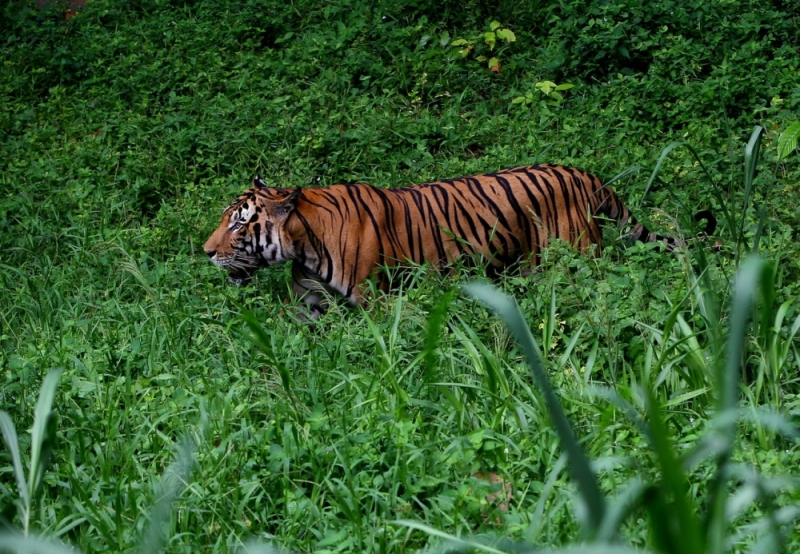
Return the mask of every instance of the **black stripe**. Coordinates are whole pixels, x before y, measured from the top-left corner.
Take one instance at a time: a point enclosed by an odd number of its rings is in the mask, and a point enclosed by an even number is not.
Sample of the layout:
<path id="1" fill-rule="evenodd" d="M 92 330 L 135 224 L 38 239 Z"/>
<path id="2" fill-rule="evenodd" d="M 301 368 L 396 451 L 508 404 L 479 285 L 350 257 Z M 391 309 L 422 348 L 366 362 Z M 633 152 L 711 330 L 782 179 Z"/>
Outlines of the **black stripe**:
<path id="1" fill-rule="evenodd" d="M 478 197 L 482 197 L 486 201 L 484 205 L 490 208 L 493 213 L 493 215 L 497 217 L 499 223 L 508 230 L 512 230 L 502 211 L 494 200 L 484 191 L 480 181 L 473 177 L 464 179 L 471 191 Z"/>
<path id="2" fill-rule="evenodd" d="M 553 174 L 558 182 L 561 189 L 564 200 L 567 220 L 568 233 L 568 237 L 559 237 L 566 240 L 571 243 L 574 239 L 575 232 L 571 208 L 571 202 L 569 192 L 569 187 L 560 171 L 556 170 Z"/>
<path id="3" fill-rule="evenodd" d="M 541 182 L 537 173 L 541 174 L 543 170 L 539 169 L 539 171 L 533 172 L 526 170 L 526 174 L 529 178 L 534 186 L 536 186 L 547 207 L 549 222 L 547 217 L 542 217 L 543 222 L 549 235 L 551 234 L 555 235 L 558 228 L 558 213 L 555 204 L 554 191 L 548 179 L 544 178 Z M 537 166 L 532 169 L 537 169 Z M 544 188 L 542 184 L 544 182 Z M 548 198 L 550 201 L 548 204 Z"/>
<path id="4" fill-rule="evenodd" d="M 505 191 L 509 204 L 517 215 L 518 224 L 520 229 L 524 230 L 526 238 L 530 236 L 530 224 L 529 219 L 524 212 L 515 195 L 509 182 L 503 177 L 497 176 L 496 178 L 498 183 Z M 517 240 L 518 245 L 516 249 L 520 250 L 519 241 Z M 511 235 L 516 239 L 516 232 Z"/>

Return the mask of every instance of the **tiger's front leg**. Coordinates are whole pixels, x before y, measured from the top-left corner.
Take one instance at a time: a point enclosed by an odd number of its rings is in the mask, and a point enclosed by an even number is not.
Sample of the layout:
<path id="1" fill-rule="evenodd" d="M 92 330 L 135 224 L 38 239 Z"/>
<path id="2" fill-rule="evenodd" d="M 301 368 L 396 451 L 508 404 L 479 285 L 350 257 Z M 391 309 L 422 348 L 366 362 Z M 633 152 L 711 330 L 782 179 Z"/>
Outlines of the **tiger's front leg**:
<path id="1" fill-rule="evenodd" d="M 328 300 L 326 292 L 327 287 L 320 281 L 318 276 L 306 269 L 303 265 L 296 261 L 292 261 L 292 289 L 294 294 L 308 306 L 312 319 L 316 320 L 327 310 L 328 304 Z M 304 320 L 305 316 L 299 313 L 297 319 Z"/>
<path id="2" fill-rule="evenodd" d="M 298 262 L 292 261 L 292 285 L 293 293 L 309 307 L 312 319 L 317 319 L 327 310 L 331 296 L 342 295 L 353 306 L 364 306 L 364 286 L 360 284 L 353 287 L 349 295 L 323 282 L 318 275 Z M 306 319 L 301 316 L 301 320 Z"/>

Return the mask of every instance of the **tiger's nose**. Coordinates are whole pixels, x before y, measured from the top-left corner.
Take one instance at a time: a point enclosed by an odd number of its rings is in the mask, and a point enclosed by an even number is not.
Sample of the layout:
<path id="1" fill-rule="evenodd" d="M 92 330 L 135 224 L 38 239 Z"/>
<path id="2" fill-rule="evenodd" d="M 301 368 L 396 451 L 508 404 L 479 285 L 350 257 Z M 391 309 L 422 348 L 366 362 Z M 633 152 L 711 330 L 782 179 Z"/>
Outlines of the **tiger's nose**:
<path id="1" fill-rule="evenodd" d="M 205 252 L 211 259 L 216 253 L 217 252 L 213 249 L 204 249 Z"/>

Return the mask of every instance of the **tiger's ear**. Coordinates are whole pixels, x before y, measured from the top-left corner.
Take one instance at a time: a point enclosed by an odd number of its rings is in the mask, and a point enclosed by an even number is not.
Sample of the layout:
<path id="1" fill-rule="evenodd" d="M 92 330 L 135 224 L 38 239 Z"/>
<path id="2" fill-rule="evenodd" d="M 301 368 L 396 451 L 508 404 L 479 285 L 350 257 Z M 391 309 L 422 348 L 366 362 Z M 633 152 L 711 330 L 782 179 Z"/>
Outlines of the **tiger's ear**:
<path id="1" fill-rule="evenodd" d="M 256 175 L 253 181 L 253 187 L 256 188 L 263 189 L 267 188 L 267 186 L 261 178 L 260 176 Z"/>
<path id="2" fill-rule="evenodd" d="M 295 209 L 297 200 L 302 193 L 302 188 L 299 187 L 294 189 L 282 200 L 278 203 L 275 209 L 276 215 L 287 215 Z"/>

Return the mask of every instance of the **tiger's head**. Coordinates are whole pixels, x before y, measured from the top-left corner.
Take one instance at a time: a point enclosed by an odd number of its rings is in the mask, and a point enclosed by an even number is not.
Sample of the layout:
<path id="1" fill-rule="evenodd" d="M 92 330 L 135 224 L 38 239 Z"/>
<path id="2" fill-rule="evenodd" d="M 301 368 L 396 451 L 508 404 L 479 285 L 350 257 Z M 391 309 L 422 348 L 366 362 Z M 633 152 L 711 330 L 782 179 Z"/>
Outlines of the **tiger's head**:
<path id="1" fill-rule="evenodd" d="M 302 189 L 287 189 L 267 187 L 260 177 L 255 177 L 252 188 L 246 191 L 232 204 L 223 211 L 221 223 L 205 243 L 204 250 L 214 264 L 228 271 L 230 282 L 239 285 L 246 284 L 257 269 L 287 261 L 293 257 L 294 249 L 284 225 L 287 219 L 294 210 L 297 198 L 301 195 Z"/>

